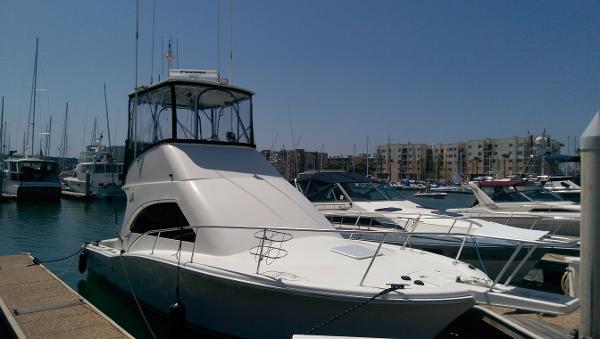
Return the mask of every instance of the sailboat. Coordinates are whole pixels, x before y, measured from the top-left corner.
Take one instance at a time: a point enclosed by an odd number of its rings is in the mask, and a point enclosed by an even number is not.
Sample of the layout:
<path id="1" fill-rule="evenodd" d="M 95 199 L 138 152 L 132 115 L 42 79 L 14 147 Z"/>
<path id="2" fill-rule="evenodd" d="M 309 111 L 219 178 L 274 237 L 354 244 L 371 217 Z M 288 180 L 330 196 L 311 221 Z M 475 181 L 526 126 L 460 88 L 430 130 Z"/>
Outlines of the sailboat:
<path id="1" fill-rule="evenodd" d="M 58 175 L 59 168 L 56 162 L 44 158 L 41 149 L 39 156 L 33 154 L 34 146 L 36 103 L 37 81 L 38 55 L 38 39 L 36 38 L 35 56 L 32 88 L 31 97 L 31 105 L 32 109 L 28 126 L 31 124 L 31 142 L 29 147 L 27 144 L 27 138 L 24 144 L 24 153 L 21 155 L 13 155 L 4 160 L 4 174 L 5 178 L 2 182 L 2 196 L 6 198 L 13 198 L 19 201 L 40 201 L 44 200 L 57 201 L 60 199 L 60 193 L 61 187 Z"/>

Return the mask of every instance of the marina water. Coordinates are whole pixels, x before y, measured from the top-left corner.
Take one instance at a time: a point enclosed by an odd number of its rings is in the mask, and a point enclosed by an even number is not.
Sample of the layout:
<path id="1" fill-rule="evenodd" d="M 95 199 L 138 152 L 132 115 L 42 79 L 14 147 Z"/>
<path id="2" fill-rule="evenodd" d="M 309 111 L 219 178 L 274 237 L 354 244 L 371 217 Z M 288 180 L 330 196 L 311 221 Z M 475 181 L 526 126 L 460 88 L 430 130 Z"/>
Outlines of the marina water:
<path id="1" fill-rule="evenodd" d="M 118 225 L 121 224 L 126 204 L 125 200 L 114 200 L 76 201 L 63 199 L 57 204 L 33 204 L 9 202 L 0 204 L 0 255 L 11 255 L 25 252 L 29 252 L 72 288 L 81 294 L 135 337 L 149 337 L 143 321 L 133 301 L 111 287 L 88 274 L 83 275 L 78 272 L 78 255 L 61 261 L 51 262 L 46 261 L 66 257 L 78 251 L 84 242 L 93 241 L 115 237 L 119 226 L 115 225 L 115 211 Z M 154 330 L 159 333 L 167 331 L 167 328 L 154 328 L 165 321 L 154 321 L 150 319 Z"/>

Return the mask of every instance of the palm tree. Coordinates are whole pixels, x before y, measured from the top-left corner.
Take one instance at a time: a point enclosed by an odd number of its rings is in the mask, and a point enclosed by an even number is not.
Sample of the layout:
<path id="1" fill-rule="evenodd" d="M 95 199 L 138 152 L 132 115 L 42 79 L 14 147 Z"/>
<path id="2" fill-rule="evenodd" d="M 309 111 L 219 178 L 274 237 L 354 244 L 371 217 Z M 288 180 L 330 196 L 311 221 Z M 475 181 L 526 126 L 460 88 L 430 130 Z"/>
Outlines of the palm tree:
<path id="1" fill-rule="evenodd" d="M 482 159 L 479 157 L 477 156 L 472 159 L 475 161 L 476 165 L 476 175 L 480 174 L 479 173 L 479 168 L 478 170 L 479 164 L 479 163 Z"/>

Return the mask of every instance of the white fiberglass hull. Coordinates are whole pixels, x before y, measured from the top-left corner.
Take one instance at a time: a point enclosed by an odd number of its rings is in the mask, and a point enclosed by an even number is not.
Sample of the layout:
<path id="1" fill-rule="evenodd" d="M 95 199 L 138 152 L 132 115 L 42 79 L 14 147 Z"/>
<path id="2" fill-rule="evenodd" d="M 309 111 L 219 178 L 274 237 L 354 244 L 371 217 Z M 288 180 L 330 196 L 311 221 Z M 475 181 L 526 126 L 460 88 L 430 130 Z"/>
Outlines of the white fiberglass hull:
<path id="1" fill-rule="evenodd" d="M 96 197 L 101 198 L 106 198 L 113 197 L 124 196 L 124 192 L 118 185 L 106 180 L 90 180 L 89 188 L 87 182 L 76 177 L 66 177 L 61 179 L 61 181 L 69 191 L 74 192 L 80 194 L 85 194 Z"/>
<path id="2" fill-rule="evenodd" d="M 195 326 L 224 334 L 252 338 L 288 338 L 295 334 L 300 334 L 359 303 L 366 299 L 349 296 L 336 296 L 288 290 L 283 283 L 281 288 L 266 287 L 214 276 L 183 265 L 180 271 L 180 298 L 186 309 L 186 321 Z M 321 328 L 315 334 L 419 338 L 433 337 L 449 323 L 473 305 L 473 299 L 469 297 L 459 297 L 437 300 L 408 300 L 402 304 L 387 302 L 383 299 L 375 301 Z M 146 304 L 164 313 L 168 313 L 169 306 L 176 300 L 177 265 L 147 256 L 125 255 L 121 257 L 110 255 L 90 249 L 88 263 L 90 270 L 126 292 L 130 290 L 123 271 L 123 265 L 127 266 L 127 272 L 137 298 Z"/>
<path id="3" fill-rule="evenodd" d="M 540 230 L 547 231 L 551 234 L 580 237 L 580 219 L 569 215 L 562 216 L 558 215 L 554 217 L 541 214 L 537 215 L 529 213 L 520 214 L 517 212 L 511 214 L 508 212 L 497 213 L 491 212 L 465 212 L 461 210 L 456 211 L 466 216 L 503 224 L 520 228 Z"/>

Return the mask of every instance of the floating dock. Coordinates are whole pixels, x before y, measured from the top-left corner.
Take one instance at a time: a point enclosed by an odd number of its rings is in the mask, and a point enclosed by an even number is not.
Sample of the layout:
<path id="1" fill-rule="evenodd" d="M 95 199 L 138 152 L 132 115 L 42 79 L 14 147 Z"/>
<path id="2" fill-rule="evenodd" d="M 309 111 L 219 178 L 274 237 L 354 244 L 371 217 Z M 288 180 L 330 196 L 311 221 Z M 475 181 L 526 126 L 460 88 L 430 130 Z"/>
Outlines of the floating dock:
<path id="1" fill-rule="evenodd" d="M 515 338 L 571 338 L 575 334 L 579 324 L 580 318 L 580 308 L 568 314 L 555 316 L 549 315 L 544 315 L 533 312 L 528 312 L 516 311 L 511 308 L 488 306 L 476 306 L 473 308 L 482 313 L 482 320 L 486 322 L 509 336 Z"/>
<path id="2" fill-rule="evenodd" d="M 34 263 L 33 257 L 28 254 L 0 256 L 0 337 L 29 338 L 133 338 L 128 333 L 59 279 L 41 264 Z"/>

